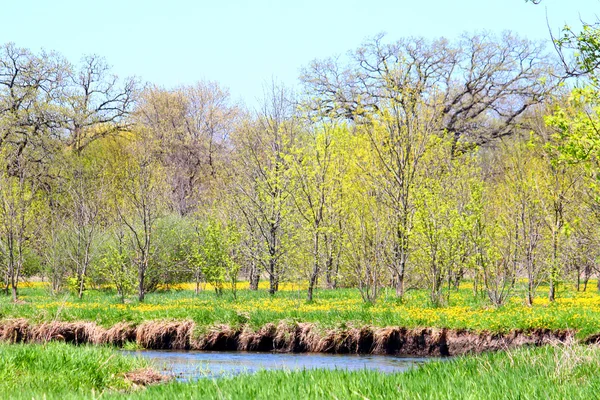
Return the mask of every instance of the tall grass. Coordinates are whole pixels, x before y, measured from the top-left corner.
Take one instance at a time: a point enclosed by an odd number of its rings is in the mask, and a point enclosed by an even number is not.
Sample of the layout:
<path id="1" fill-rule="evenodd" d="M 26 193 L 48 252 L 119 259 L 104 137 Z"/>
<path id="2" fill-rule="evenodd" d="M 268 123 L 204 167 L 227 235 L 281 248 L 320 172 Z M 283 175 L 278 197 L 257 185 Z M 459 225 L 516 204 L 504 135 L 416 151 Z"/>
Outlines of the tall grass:
<path id="1" fill-rule="evenodd" d="M 74 399 L 98 397 L 106 392 L 116 392 L 130 390 L 133 384 L 124 378 L 124 373 L 148 366 L 147 361 L 133 357 L 127 357 L 109 348 L 98 347 L 74 346 L 58 343 L 51 343 L 44 345 L 12 345 L 0 344 L 0 399 Z"/>
<path id="2" fill-rule="evenodd" d="M 268 371 L 226 378 L 202 379 L 192 383 L 171 383 L 132 390 L 134 386 L 124 378 L 124 373 L 147 366 L 143 360 L 122 355 L 113 349 L 70 346 L 55 343 L 46 345 L 0 345 L 0 399 L 90 399 L 95 398 L 118 399 L 341 399 L 591 399 L 600 397 L 600 347 L 574 345 L 560 345 L 537 348 L 525 348 L 503 352 L 461 357 L 443 361 L 435 361 L 404 373 L 386 374 L 371 370 L 355 371 L 334 370 Z"/>
<path id="3" fill-rule="evenodd" d="M 394 374 L 383 374 L 375 371 L 307 370 L 294 372 L 284 371 L 264 371 L 256 374 L 209 380 L 200 380 L 193 384 L 175 383 L 151 387 L 144 391 L 126 395 L 119 395 L 114 398 L 141 399 L 269 399 L 463 399 L 597 399 L 600 395 L 600 349 L 596 347 L 570 346 L 552 346 L 541 348 L 529 348 L 477 356 L 462 357 L 446 361 L 431 362 L 409 372 Z"/>

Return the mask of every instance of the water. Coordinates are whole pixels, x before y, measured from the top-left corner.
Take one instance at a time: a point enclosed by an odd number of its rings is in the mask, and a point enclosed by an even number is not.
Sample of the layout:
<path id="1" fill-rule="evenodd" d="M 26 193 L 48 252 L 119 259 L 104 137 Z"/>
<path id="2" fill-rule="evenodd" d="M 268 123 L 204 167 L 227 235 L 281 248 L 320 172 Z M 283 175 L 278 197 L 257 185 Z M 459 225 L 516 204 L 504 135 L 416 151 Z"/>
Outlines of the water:
<path id="1" fill-rule="evenodd" d="M 350 355 L 275 353 L 225 352 L 166 351 L 141 350 L 143 351 L 126 351 L 126 353 L 151 360 L 157 368 L 165 374 L 172 376 L 181 381 L 185 381 L 208 377 L 232 376 L 242 373 L 250 373 L 262 370 L 284 369 L 289 370 L 316 369 L 336 369 L 353 370 L 370 369 L 388 373 L 405 371 L 430 360 L 429 358 L 405 358 L 389 356 L 365 355 Z"/>

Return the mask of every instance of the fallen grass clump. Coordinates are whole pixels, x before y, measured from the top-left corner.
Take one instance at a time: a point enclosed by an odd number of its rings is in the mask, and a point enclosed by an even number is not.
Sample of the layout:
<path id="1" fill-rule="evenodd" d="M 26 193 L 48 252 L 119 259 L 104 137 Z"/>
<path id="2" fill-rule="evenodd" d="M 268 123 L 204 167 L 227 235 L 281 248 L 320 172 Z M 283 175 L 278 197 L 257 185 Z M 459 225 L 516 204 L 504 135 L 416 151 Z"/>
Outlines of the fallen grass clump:
<path id="1" fill-rule="evenodd" d="M 317 399 L 527 399 L 597 399 L 600 388 L 600 348 L 576 345 L 558 345 L 538 348 L 524 348 L 503 352 L 461 357 L 445 361 L 432 362 L 404 373 L 386 374 L 375 371 L 312 370 L 294 371 L 263 371 L 255 374 L 215 379 L 202 379 L 193 383 L 172 383 L 150 387 L 143 391 L 130 394 L 111 396 L 107 398 L 130 399 L 179 398 L 192 399 Z"/>
<path id="2" fill-rule="evenodd" d="M 19 344 L 0 344 L 0 397 L 4 399 L 69 399 L 96 398 L 108 392 L 127 392 L 149 383 L 163 382 L 165 378 L 148 369 L 148 362 L 140 358 L 126 356 L 106 347 L 74 346 L 62 343 L 49 343 L 45 345 Z"/>

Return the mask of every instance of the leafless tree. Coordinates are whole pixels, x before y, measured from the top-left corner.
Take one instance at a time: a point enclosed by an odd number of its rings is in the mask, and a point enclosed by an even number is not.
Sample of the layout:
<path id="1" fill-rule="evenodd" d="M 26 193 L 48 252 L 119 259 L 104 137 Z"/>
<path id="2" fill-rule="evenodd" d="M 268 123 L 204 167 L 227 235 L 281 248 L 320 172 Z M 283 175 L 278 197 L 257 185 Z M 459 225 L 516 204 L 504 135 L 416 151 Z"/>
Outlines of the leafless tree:
<path id="1" fill-rule="evenodd" d="M 70 67 L 69 70 L 64 100 L 65 105 L 64 124 L 66 131 L 65 143 L 76 152 L 80 152 L 95 140 L 129 130 L 132 122 L 127 118 L 134 106 L 138 89 L 136 79 L 128 78 L 122 81 L 115 75 L 110 73 L 110 67 L 103 58 L 96 55 L 83 56 L 79 67 Z"/>
<path id="2" fill-rule="evenodd" d="M 312 62 L 304 71 L 302 78 L 308 93 L 308 103 L 315 109 L 322 110 L 360 123 L 361 117 L 381 108 L 382 104 L 393 101 L 408 110 L 416 98 L 442 116 L 436 128 L 438 132 L 448 132 L 453 135 L 456 148 L 461 140 L 481 145 L 494 139 L 512 134 L 519 121 L 519 117 L 529 108 L 544 101 L 561 80 L 554 76 L 554 62 L 545 52 L 542 44 L 519 38 L 513 34 L 507 32 L 498 38 L 486 33 L 469 36 L 465 34 L 456 43 L 441 39 L 430 41 L 420 38 L 407 38 L 387 45 L 380 34 L 349 55 L 350 61 L 345 65 L 341 64 L 340 58 Z"/>
<path id="3" fill-rule="evenodd" d="M 146 127 L 158 144 L 157 149 L 160 160 L 168 170 L 168 178 L 171 189 L 172 208 L 183 216 L 196 212 L 201 205 L 207 206 L 212 201 L 218 179 L 223 175 L 222 169 L 230 151 L 230 134 L 234 130 L 241 113 L 239 108 L 231 102 L 228 91 L 213 82 L 200 82 L 195 85 L 171 90 L 166 90 L 155 87 L 146 90 L 136 114 L 137 122 Z"/>

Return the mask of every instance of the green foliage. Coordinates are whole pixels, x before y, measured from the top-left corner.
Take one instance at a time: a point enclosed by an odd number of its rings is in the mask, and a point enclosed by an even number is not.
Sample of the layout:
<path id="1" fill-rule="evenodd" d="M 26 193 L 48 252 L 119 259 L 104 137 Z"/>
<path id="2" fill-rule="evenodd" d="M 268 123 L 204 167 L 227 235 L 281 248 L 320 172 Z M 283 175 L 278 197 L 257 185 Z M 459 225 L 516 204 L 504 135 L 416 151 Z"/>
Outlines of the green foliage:
<path id="1" fill-rule="evenodd" d="M 132 260 L 133 256 L 133 252 L 124 241 L 124 236 L 123 232 L 115 231 L 110 238 L 106 239 L 99 251 L 99 261 L 96 267 L 98 275 L 101 279 L 101 282 L 105 282 L 115 287 L 122 300 L 127 296 L 133 293 L 135 289 L 136 277 L 136 272 Z"/>
<path id="2" fill-rule="evenodd" d="M 236 294 L 236 287 L 240 266 L 237 259 L 236 248 L 239 242 L 239 234 L 235 226 L 231 224 L 227 225 L 223 225 L 212 219 L 204 225 L 197 226 L 196 231 L 196 237 L 192 239 L 192 243 L 188 257 L 189 263 L 200 270 L 205 280 L 213 286 L 217 295 L 222 295 L 226 281 L 235 297 Z"/>

